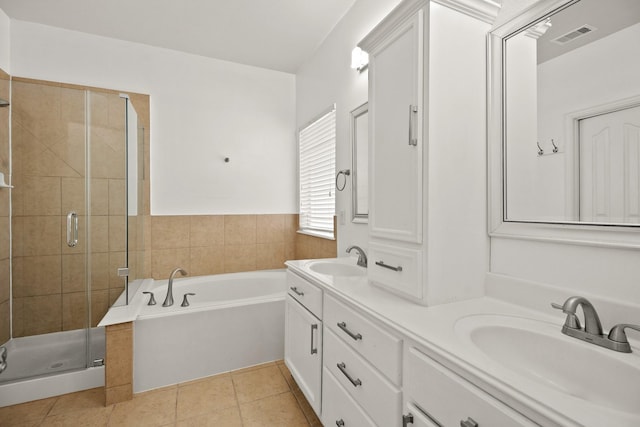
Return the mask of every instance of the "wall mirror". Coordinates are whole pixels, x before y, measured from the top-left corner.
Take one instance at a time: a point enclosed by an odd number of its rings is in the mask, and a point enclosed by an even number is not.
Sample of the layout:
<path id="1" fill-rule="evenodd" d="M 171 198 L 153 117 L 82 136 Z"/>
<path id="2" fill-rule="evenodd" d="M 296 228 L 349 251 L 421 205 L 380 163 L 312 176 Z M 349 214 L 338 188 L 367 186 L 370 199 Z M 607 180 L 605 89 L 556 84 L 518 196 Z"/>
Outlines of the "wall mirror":
<path id="1" fill-rule="evenodd" d="M 352 221 L 356 223 L 366 223 L 368 219 L 369 204 L 368 203 L 368 174 L 368 102 L 350 112 L 351 123 L 352 165 Z"/>
<path id="2" fill-rule="evenodd" d="M 492 30 L 489 37 L 490 92 L 489 115 L 492 227 L 494 231 L 505 223 L 544 224 L 573 225 L 583 230 L 592 227 L 601 229 L 614 226 L 628 231 L 640 225 L 640 78 L 640 3 L 636 0 L 540 0 L 514 18 Z M 535 228 L 520 228 L 529 232 Z"/>

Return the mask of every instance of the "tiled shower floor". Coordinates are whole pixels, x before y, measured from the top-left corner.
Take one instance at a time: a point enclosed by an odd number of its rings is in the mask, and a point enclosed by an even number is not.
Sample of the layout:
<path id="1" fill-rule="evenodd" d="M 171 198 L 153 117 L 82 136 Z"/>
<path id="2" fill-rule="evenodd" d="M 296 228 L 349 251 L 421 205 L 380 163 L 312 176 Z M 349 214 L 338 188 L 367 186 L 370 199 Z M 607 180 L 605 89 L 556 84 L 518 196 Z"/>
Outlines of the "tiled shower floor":
<path id="1" fill-rule="evenodd" d="M 133 400 L 105 407 L 103 387 L 7 407 L 0 409 L 0 426 L 158 426 L 203 427 L 207 426 L 226 427 L 294 427 L 321 427 L 320 423 L 282 361 L 278 361 L 190 382 L 183 383 L 135 395 Z"/>

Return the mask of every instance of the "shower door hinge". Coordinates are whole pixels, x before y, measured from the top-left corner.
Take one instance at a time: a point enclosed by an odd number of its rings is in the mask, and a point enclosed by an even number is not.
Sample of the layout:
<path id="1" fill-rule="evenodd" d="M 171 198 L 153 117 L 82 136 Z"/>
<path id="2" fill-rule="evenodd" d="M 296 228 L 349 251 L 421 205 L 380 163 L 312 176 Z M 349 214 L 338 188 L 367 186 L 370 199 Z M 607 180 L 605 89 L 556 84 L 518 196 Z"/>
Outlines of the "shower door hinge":
<path id="1" fill-rule="evenodd" d="M 105 365 L 103 357 L 99 359 L 95 359 L 93 362 L 93 367 L 98 367 L 103 366 Z"/>
<path id="2" fill-rule="evenodd" d="M 117 268 L 117 276 L 120 277 L 127 277 L 129 274 L 129 268 L 127 267 Z"/>

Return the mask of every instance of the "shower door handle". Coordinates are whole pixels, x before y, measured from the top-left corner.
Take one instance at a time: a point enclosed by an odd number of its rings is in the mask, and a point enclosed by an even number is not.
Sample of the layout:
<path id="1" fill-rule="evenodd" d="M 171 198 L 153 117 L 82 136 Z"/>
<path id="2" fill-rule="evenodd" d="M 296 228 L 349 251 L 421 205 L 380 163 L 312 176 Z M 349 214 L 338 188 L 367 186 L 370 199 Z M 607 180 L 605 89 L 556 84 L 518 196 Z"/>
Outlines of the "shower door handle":
<path id="1" fill-rule="evenodd" d="M 67 245 L 70 247 L 75 247 L 78 242 L 78 217 L 77 213 L 72 211 L 68 213 L 67 218 Z"/>

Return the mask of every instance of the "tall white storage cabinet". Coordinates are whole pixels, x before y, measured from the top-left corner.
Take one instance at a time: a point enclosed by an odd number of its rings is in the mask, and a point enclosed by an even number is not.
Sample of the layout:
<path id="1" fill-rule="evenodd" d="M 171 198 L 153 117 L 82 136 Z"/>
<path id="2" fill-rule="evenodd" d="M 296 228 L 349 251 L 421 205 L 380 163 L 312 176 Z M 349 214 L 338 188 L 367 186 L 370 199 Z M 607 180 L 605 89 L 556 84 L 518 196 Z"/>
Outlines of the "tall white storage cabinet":
<path id="1" fill-rule="evenodd" d="M 405 0 L 358 44 L 370 56 L 369 71 L 370 202 L 369 225 L 369 281 L 414 301 L 428 306 L 481 295 L 484 274 L 488 267 L 486 223 L 485 86 L 485 40 L 493 14 L 482 15 L 485 7 L 490 7 L 492 2 L 481 0 L 445 1 Z"/>

